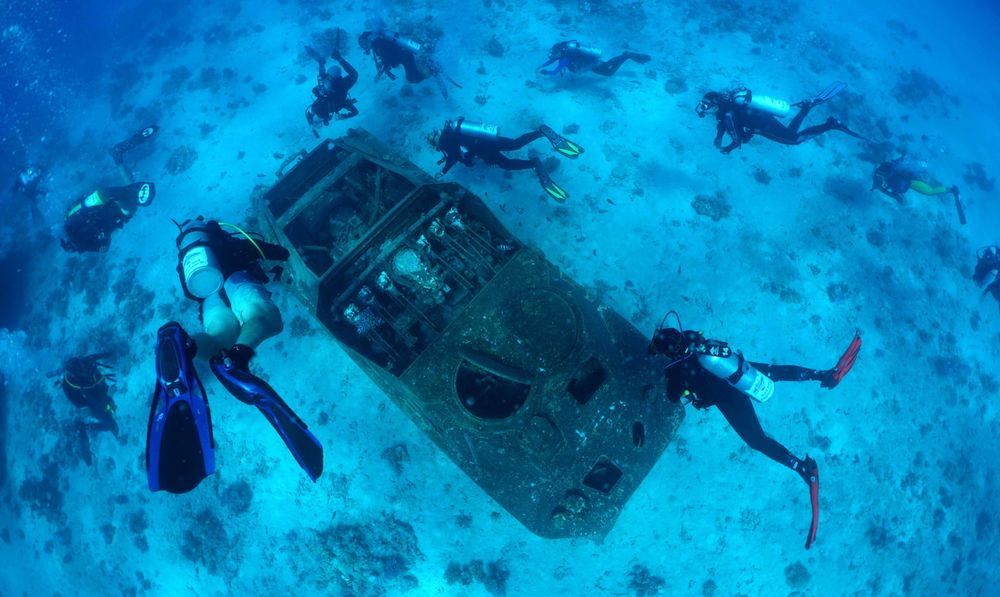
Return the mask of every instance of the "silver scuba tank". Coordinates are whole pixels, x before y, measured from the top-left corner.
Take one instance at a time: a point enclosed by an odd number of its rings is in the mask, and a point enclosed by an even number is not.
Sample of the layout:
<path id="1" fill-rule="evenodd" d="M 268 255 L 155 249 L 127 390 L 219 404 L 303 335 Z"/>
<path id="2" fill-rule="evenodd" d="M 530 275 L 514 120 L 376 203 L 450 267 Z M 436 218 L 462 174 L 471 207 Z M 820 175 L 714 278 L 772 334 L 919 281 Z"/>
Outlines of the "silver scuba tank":
<path id="1" fill-rule="evenodd" d="M 705 369 L 718 377 L 727 381 L 735 388 L 757 401 L 765 402 L 774 394 L 774 382 L 735 353 L 729 352 L 728 356 L 708 354 L 698 354 L 697 358 L 700 365 Z M 739 370 L 741 373 L 732 381 Z"/>
<path id="2" fill-rule="evenodd" d="M 482 139 L 491 140 L 498 138 L 498 126 L 475 121 L 470 121 L 462 119 L 453 125 L 456 131 L 467 136 Z"/>
<path id="3" fill-rule="evenodd" d="M 587 46 L 580 43 L 581 42 L 574 41 L 569 44 L 569 47 L 592 59 L 599 60 L 602 55 L 602 49 L 592 46 Z"/>
<path id="4" fill-rule="evenodd" d="M 737 92 L 734 96 L 735 102 L 746 105 L 755 110 L 783 118 L 788 115 L 791 109 L 789 102 L 769 96 L 754 94 L 750 90 L 744 89 Z"/>
<path id="5" fill-rule="evenodd" d="M 201 220 L 192 220 L 184 226 L 176 241 L 179 253 L 185 284 L 192 295 L 202 299 L 209 297 L 219 291 L 223 284 L 224 278 L 217 258 L 210 248 L 210 237 L 205 222 Z"/>
<path id="6" fill-rule="evenodd" d="M 398 33 L 394 33 L 389 36 L 396 44 L 403 48 L 416 53 L 420 52 L 422 45 L 414 40 L 402 36 Z"/>

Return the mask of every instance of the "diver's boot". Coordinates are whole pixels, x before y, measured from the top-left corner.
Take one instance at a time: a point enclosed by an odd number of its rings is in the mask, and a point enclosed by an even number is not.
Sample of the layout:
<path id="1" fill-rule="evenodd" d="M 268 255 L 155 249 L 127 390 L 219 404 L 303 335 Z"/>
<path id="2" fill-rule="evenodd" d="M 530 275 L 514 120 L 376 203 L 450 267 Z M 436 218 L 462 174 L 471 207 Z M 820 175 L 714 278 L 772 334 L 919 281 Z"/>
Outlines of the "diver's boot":
<path id="1" fill-rule="evenodd" d="M 237 343 L 230 349 L 222 351 L 210 360 L 212 370 L 222 385 L 235 397 L 240 401 L 257 407 L 279 434 L 291 453 L 314 482 L 323 471 L 323 449 L 316 437 L 308 430 L 307 426 L 266 382 L 249 372 L 249 362 L 255 353 L 251 347 Z"/>
<path id="2" fill-rule="evenodd" d="M 852 368 L 860 351 L 862 345 L 862 341 L 859 332 L 856 333 L 849 346 L 841 356 L 838 361 L 837 365 L 832 369 L 825 371 L 821 379 L 821 387 L 829 389 L 834 389 Z"/>
<path id="3" fill-rule="evenodd" d="M 550 126 L 542 124 L 538 129 L 547 139 L 555 150 L 564 156 L 571 159 L 575 159 L 584 152 L 583 148 L 577 144 L 556 133 Z"/>
<path id="4" fill-rule="evenodd" d="M 818 466 L 815 460 L 811 459 L 807 454 L 803 460 L 800 460 L 794 456 L 790 455 L 790 461 L 789 466 L 800 475 L 809 487 L 811 507 L 811 521 L 806 540 L 805 548 L 809 549 L 815 540 L 818 527 L 819 511 L 818 495 L 819 489 L 819 481 Z"/>
<path id="5" fill-rule="evenodd" d="M 830 129 L 837 130 L 850 136 L 870 143 L 874 143 L 874 140 L 852 130 L 841 122 L 833 117 L 829 117 L 826 122 Z"/>

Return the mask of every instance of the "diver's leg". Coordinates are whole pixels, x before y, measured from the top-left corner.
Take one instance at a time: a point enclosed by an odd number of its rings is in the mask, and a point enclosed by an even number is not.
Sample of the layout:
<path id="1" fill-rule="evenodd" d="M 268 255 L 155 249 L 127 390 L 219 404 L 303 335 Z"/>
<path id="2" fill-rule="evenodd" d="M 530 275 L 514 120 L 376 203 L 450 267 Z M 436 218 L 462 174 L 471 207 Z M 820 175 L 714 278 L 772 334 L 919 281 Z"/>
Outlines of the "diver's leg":
<path id="1" fill-rule="evenodd" d="M 486 163 L 508 171 L 512 171 L 529 169 L 533 169 L 537 163 L 536 160 L 516 159 L 512 159 L 499 153 L 493 154 L 480 155 L 481 159 Z"/>
<path id="2" fill-rule="evenodd" d="M 202 304 L 202 319 L 204 331 L 193 335 L 198 351 L 197 356 L 207 359 L 216 354 L 221 350 L 235 344 L 240 333 L 240 324 L 230 307 L 223 301 L 219 293 L 215 293 L 204 300 Z"/>
<path id="3" fill-rule="evenodd" d="M 871 142 L 872 140 L 850 129 L 839 121 L 830 116 L 823 124 L 810 127 L 799 132 L 793 144 L 800 144 L 828 131 L 835 130 L 842 132 L 848 135 L 862 140 Z"/>
<path id="4" fill-rule="evenodd" d="M 811 102 L 805 102 L 796 116 L 791 121 L 787 127 L 788 132 L 793 136 L 797 133 L 805 118 L 811 110 L 814 104 Z"/>
<path id="5" fill-rule="evenodd" d="M 781 444 L 772 438 L 766 435 L 761 426 L 749 397 L 735 390 L 730 390 L 715 403 L 720 411 L 733 428 L 749 447 L 761 453 L 782 465 L 792 468 L 798 460 Z"/>
<path id="6" fill-rule="evenodd" d="M 591 69 L 594 73 L 605 76 L 613 76 L 621 66 L 628 60 L 632 60 L 640 64 L 646 64 L 651 58 L 649 55 L 626 51 L 620 55 L 598 64 Z"/>
<path id="7" fill-rule="evenodd" d="M 535 130 L 524 134 L 514 139 L 505 137 L 498 137 L 494 140 L 493 145 L 497 151 L 511 151 L 519 149 L 534 141 L 543 137 L 544 133 L 540 130 Z"/>
<path id="8" fill-rule="evenodd" d="M 419 67 L 416 61 L 415 56 L 411 53 L 407 52 L 401 60 L 401 63 L 405 71 L 407 82 L 413 84 L 419 83 L 425 80 L 429 75 Z"/>
<path id="9" fill-rule="evenodd" d="M 824 379 L 829 373 L 828 371 L 811 369 L 794 365 L 778 365 L 750 362 L 751 365 L 763 373 L 773 381 L 815 381 Z"/>
<path id="10" fill-rule="evenodd" d="M 951 189 L 942 185 L 934 186 L 920 180 L 911 180 L 909 188 L 924 195 L 932 196 L 944 194 L 951 192 Z"/>
<path id="11" fill-rule="evenodd" d="M 282 332 L 283 324 L 280 312 L 271 299 L 271 294 L 260 282 L 243 272 L 238 272 L 227 279 L 224 286 L 232 307 L 232 312 L 241 324 L 239 336 L 235 343 L 255 349 L 265 340 Z"/>

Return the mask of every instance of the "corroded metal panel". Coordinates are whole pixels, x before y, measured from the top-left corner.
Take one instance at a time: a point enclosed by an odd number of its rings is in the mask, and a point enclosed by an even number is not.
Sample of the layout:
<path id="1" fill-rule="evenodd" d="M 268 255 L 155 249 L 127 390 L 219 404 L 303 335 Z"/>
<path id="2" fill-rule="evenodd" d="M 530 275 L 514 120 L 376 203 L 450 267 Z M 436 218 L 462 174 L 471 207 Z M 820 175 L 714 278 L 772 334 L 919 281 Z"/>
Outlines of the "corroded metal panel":
<path id="1" fill-rule="evenodd" d="M 658 365 L 644 352 L 648 339 L 615 312 L 592 302 L 582 288 L 567 278 L 538 251 L 513 237 L 480 199 L 456 184 L 438 184 L 410 163 L 401 160 L 365 132 L 356 130 L 344 139 L 321 143 L 264 195 L 261 207 L 276 238 L 294 252 L 289 267 L 296 291 L 350 356 L 434 442 L 494 499 L 532 531 L 543 537 L 605 536 L 629 498 L 658 459 L 683 419 L 683 410 L 663 398 Z"/>

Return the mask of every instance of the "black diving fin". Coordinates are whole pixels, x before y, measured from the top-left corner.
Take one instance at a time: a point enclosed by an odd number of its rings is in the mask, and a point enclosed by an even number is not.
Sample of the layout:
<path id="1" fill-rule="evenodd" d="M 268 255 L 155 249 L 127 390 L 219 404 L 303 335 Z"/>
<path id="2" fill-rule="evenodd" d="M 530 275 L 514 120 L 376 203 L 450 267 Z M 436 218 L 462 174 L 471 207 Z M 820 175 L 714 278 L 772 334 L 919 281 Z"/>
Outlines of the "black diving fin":
<path id="1" fill-rule="evenodd" d="M 147 433 L 146 464 L 149 488 L 153 491 L 163 490 L 173 493 L 185 493 L 191 491 L 206 477 L 215 471 L 214 441 L 207 397 L 192 362 L 196 349 L 195 343 L 177 322 L 169 322 L 160 328 L 157 335 L 156 356 L 157 381 L 152 401 Z"/>
<path id="2" fill-rule="evenodd" d="M 141 129 L 133 134 L 127 139 L 115 145 L 110 151 L 115 164 L 120 165 L 123 163 L 124 154 L 128 151 L 152 138 L 158 132 L 159 128 L 157 125 L 151 125 Z"/>
<path id="3" fill-rule="evenodd" d="M 323 448 L 317 438 L 309 431 L 307 426 L 265 381 L 250 373 L 248 365 L 249 359 L 253 354 L 253 349 L 237 344 L 233 349 L 222 351 L 210 360 L 212 370 L 222 385 L 235 397 L 242 402 L 256 406 L 278 433 L 296 460 L 314 482 L 323 471 Z"/>
<path id="4" fill-rule="evenodd" d="M 957 186 L 952 186 L 949 190 L 953 195 L 956 208 L 959 220 L 961 225 L 966 225 L 967 222 L 963 206 L 960 200 L 959 190 Z"/>
<path id="5" fill-rule="evenodd" d="M 818 528 L 819 516 L 819 476 L 817 463 L 807 455 L 803 462 L 804 472 L 803 478 L 809 486 L 811 507 L 811 521 L 805 545 L 805 549 L 809 550 L 816 538 Z"/>
<path id="6" fill-rule="evenodd" d="M 817 105 L 833 98 L 846 88 L 846 83 L 839 81 L 835 81 L 810 100 L 813 105 Z"/>

